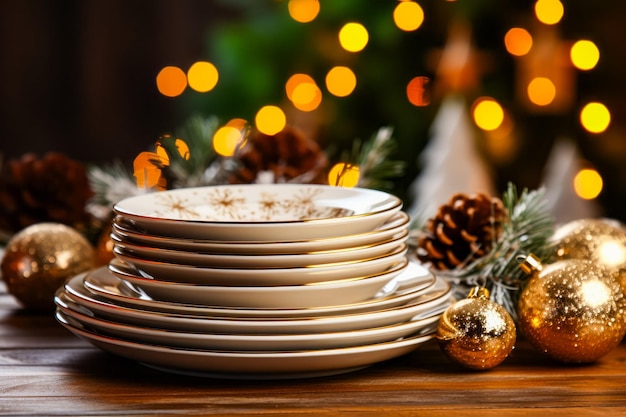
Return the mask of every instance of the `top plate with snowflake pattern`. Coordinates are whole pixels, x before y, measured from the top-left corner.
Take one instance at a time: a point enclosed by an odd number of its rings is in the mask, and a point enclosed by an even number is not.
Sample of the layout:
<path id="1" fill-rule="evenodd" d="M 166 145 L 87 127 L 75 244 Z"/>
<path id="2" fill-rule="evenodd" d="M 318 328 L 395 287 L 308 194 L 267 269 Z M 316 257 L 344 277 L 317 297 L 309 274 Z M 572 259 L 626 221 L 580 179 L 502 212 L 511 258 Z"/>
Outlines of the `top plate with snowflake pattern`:
<path id="1" fill-rule="evenodd" d="M 402 209 L 402 202 L 399 198 L 383 191 L 361 188 L 347 188 L 322 185 L 278 184 L 261 185 L 257 184 L 225 185 L 177 189 L 130 197 L 119 202 L 113 207 L 116 214 L 133 223 L 136 228 L 148 234 L 156 234 L 186 239 L 214 239 L 228 241 L 258 241 L 301 240 L 348 235 L 373 230 Z"/>

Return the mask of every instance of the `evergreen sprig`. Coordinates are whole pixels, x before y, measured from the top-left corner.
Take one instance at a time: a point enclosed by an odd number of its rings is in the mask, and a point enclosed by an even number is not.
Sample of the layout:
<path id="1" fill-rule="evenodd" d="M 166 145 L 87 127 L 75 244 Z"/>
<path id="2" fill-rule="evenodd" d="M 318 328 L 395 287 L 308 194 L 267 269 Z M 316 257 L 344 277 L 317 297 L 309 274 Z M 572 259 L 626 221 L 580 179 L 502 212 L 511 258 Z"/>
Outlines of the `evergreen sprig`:
<path id="1" fill-rule="evenodd" d="M 519 295 L 528 277 L 519 267 L 518 256 L 525 256 L 531 253 L 542 259 L 548 259 L 554 250 L 549 240 L 554 231 L 555 223 L 549 211 L 544 188 L 531 191 L 525 189 L 519 195 L 516 186 L 510 183 L 502 196 L 502 202 L 509 216 L 503 223 L 502 233 L 495 242 L 492 249 L 488 254 L 464 267 L 451 272 L 458 294 L 464 297 L 470 287 L 477 285 L 485 286 L 491 292 L 491 299 L 506 308 L 513 318 L 517 319 L 516 307 Z"/>
<path id="2" fill-rule="evenodd" d="M 378 189 L 392 189 L 394 185 L 390 179 L 399 177 L 403 175 L 405 171 L 406 165 L 405 161 L 395 160 L 391 158 L 397 148 L 397 143 L 392 135 L 394 130 L 390 127 L 382 127 L 367 141 L 363 144 L 357 139 L 353 143 L 351 162 L 359 167 L 360 177 L 358 187 Z"/>
<path id="3" fill-rule="evenodd" d="M 168 188 L 179 188 L 207 185 L 211 182 L 206 175 L 206 170 L 217 157 L 213 147 L 213 137 L 218 127 L 219 122 L 216 116 L 206 117 L 196 115 L 189 118 L 176 132 L 176 138 L 163 138 L 160 142 L 167 152 L 170 159 L 170 165 L 166 168 L 169 182 Z M 186 143 L 189 150 L 188 154 L 181 154 L 177 148 L 176 140 L 167 140 L 180 138 Z"/>
<path id="4" fill-rule="evenodd" d="M 135 195 L 152 191 L 137 187 L 136 180 L 131 172 L 125 166 L 121 161 L 117 160 L 105 166 L 88 166 L 88 177 L 91 188 L 94 194 L 90 200 L 90 204 L 111 208 L 116 203 L 122 199 Z"/>

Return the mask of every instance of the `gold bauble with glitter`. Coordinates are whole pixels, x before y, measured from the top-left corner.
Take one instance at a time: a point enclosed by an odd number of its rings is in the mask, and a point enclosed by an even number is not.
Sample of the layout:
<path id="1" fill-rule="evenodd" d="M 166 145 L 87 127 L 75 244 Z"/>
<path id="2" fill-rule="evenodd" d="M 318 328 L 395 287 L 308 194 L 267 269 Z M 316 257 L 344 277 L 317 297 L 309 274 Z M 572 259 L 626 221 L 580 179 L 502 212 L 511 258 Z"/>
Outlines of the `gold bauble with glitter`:
<path id="1" fill-rule="evenodd" d="M 40 310 L 51 310 L 54 306 L 54 293 L 68 279 L 77 274 L 90 269 L 95 266 L 95 253 L 94 249 L 84 236 L 71 227 L 57 223 L 38 223 L 22 230 L 10 239 L 5 249 L 5 253 L 1 263 L 2 278 L 6 283 L 8 291 L 26 308 Z"/>
<path id="2" fill-rule="evenodd" d="M 440 347 L 450 360 L 464 367 L 475 370 L 486 370 L 494 367 L 501 363 L 510 354 L 514 347 L 516 339 L 516 329 L 514 321 L 509 314 L 503 307 L 489 299 L 489 291 L 482 287 L 474 287 L 466 299 L 456 302 L 443 313 L 437 329 L 437 340 Z"/>
<path id="3" fill-rule="evenodd" d="M 520 295 L 518 310 L 520 332 L 539 350 L 559 361 L 575 363 L 587 363 L 596 361 L 618 345 L 626 333 L 626 300 L 623 290 L 613 274 L 604 267 L 587 260 L 575 259 L 561 260 L 543 266 L 539 259 L 531 254 L 524 258 L 520 266 L 525 272 L 531 275 Z"/>
<path id="4" fill-rule="evenodd" d="M 555 247 L 557 259 L 585 259 L 606 267 L 617 274 L 621 285 L 626 293 L 626 233 L 619 222 L 609 219 L 581 219 L 566 223 L 556 229 L 551 239 Z"/>

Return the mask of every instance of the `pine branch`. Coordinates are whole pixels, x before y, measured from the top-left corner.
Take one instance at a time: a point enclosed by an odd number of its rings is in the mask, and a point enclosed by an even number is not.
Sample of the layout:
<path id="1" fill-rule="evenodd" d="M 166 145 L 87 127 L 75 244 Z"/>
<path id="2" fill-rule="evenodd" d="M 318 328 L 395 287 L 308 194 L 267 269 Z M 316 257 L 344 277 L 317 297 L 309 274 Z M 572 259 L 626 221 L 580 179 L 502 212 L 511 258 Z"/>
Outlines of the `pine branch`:
<path id="1" fill-rule="evenodd" d="M 483 285 L 490 291 L 492 300 L 504 306 L 516 321 L 517 316 L 516 309 L 518 299 L 528 277 L 519 267 L 517 256 L 532 253 L 542 259 L 546 259 L 551 255 L 553 247 L 550 243 L 550 238 L 554 231 L 554 220 L 549 212 L 544 189 L 529 191 L 525 188 L 519 196 L 515 186 L 509 183 L 507 190 L 503 193 L 502 202 L 508 214 L 508 219 L 503 222 L 503 231 L 488 254 L 466 266 L 452 271 L 446 272 L 457 286 L 457 291 L 459 295 L 465 296 L 469 288 L 476 285 Z"/>
<path id="2" fill-rule="evenodd" d="M 106 167 L 92 166 L 88 167 L 88 177 L 91 189 L 94 193 L 90 203 L 110 208 L 119 201 L 130 196 L 142 194 L 151 191 L 149 190 L 141 189 L 137 187 L 135 178 L 125 167 L 120 161 L 115 161 Z"/>
<path id="3" fill-rule="evenodd" d="M 397 143 L 392 136 L 393 129 L 389 127 L 384 127 L 379 129 L 375 135 L 362 146 L 358 140 L 353 143 L 353 155 L 358 155 L 355 159 L 360 171 L 360 179 L 358 185 L 365 188 L 384 189 L 389 189 L 393 188 L 393 182 L 389 181 L 390 178 L 396 178 L 402 176 L 405 171 L 406 165 L 404 161 L 392 160 L 391 155 L 397 150 Z"/>
<path id="4" fill-rule="evenodd" d="M 196 115 L 187 120 L 185 124 L 177 131 L 174 140 L 162 140 L 161 144 L 166 150 L 170 159 L 170 164 L 167 168 L 167 172 L 172 182 L 169 188 L 177 188 L 206 185 L 210 182 L 205 175 L 206 171 L 212 163 L 217 157 L 213 147 L 213 137 L 218 126 L 218 121 L 217 117 L 204 117 Z M 182 139 L 186 144 L 189 150 L 188 154 L 181 154 L 177 148 L 175 140 L 177 138 Z"/>

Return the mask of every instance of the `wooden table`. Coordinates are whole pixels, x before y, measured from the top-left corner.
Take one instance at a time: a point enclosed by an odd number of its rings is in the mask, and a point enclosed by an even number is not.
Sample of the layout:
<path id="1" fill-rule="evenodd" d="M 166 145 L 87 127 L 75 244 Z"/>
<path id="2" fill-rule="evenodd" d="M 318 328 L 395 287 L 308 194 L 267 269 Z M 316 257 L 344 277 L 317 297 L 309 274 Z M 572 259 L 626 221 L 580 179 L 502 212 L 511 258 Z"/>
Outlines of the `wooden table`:
<path id="1" fill-rule="evenodd" d="M 453 366 L 432 343 L 410 354 L 351 374 L 308 380 L 263 382 L 211 380 L 163 373 L 101 351 L 82 341 L 57 324 L 51 313 L 34 313 L 23 310 L 0 283 L 0 415 L 41 416 L 64 415 L 129 415 L 144 416 L 167 415 L 255 415 L 271 416 L 290 414 L 332 416 L 457 416 L 524 416 L 529 415 L 554 416 L 605 416 L 626 415 L 626 341 L 595 365 L 567 366 L 551 362 L 522 342 L 511 357 L 495 369 L 484 372 L 468 372 Z"/>

